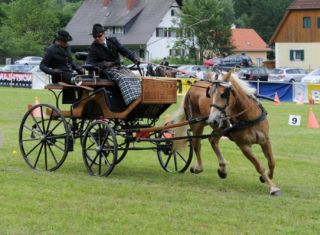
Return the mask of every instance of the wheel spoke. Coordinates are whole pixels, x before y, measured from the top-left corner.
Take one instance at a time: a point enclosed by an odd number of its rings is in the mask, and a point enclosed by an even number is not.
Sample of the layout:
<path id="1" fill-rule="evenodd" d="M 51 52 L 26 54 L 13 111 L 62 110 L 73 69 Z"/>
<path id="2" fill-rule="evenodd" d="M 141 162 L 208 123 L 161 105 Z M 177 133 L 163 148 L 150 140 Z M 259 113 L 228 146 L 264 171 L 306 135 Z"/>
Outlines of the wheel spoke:
<path id="1" fill-rule="evenodd" d="M 96 160 L 99 155 L 97 152 L 96 155 L 92 161 L 89 167 L 91 169 Z"/>
<path id="2" fill-rule="evenodd" d="M 167 159 L 166 164 L 165 162 L 165 167 L 167 167 L 172 156 L 171 154 L 170 154 Z"/>
<path id="3" fill-rule="evenodd" d="M 178 167 L 177 160 L 175 152 L 173 154 L 174 160 L 175 170 L 178 171 Z"/>
<path id="4" fill-rule="evenodd" d="M 45 169 L 48 170 L 48 165 L 47 152 L 47 145 L 45 142 L 44 147 L 45 161 Z"/>
<path id="5" fill-rule="evenodd" d="M 56 164 L 58 164 L 58 162 L 50 146 L 50 144 L 48 144 L 48 147 L 51 154 Z"/>
<path id="6" fill-rule="evenodd" d="M 178 155 L 186 164 L 187 162 L 187 160 L 179 153 L 181 152 L 175 152 L 177 156 Z"/>
<path id="7" fill-rule="evenodd" d="M 31 113 L 30 113 L 32 118 L 39 130 L 40 130 L 41 134 L 43 134 L 43 130 L 41 129 L 38 123 L 38 122 L 33 115 L 32 111 Z"/>
<path id="8" fill-rule="evenodd" d="M 51 122 L 53 113 L 53 109 L 51 109 L 51 111 L 48 124 L 47 123 L 46 134 L 49 130 L 49 129 Z"/>
<path id="9" fill-rule="evenodd" d="M 42 151 L 43 145 L 44 144 L 42 144 L 38 153 L 36 160 L 34 164 L 34 168 L 36 168 L 38 161 Z"/>
<path id="10" fill-rule="evenodd" d="M 40 133 L 35 129 L 32 127 L 31 128 L 25 125 L 24 126 L 25 128 L 33 133 L 35 133 L 40 136 L 42 135 L 41 131 Z"/>
<path id="11" fill-rule="evenodd" d="M 24 158 L 28 157 L 31 152 L 33 152 L 33 150 L 35 150 L 42 142 L 41 141 L 36 145 L 26 154 L 25 155 L 24 157 L 26 157 Z"/>

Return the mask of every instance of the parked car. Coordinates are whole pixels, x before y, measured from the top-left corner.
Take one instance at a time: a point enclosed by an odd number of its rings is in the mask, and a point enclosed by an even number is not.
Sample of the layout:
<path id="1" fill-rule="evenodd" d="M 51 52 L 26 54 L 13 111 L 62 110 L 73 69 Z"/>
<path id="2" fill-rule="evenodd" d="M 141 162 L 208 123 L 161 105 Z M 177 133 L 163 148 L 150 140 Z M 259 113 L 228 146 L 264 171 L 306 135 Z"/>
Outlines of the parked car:
<path id="1" fill-rule="evenodd" d="M 182 65 L 177 68 L 178 72 L 176 73 L 176 77 L 179 78 L 196 78 L 196 74 L 199 67 L 200 69 L 200 70 L 204 72 L 204 78 L 208 77 L 207 76 L 207 67 L 200 65 Z"/>
<path id="2" fill-rule="evenodd" d="M 267 68 L 263 67 L 250 67 L 246 68 L 241 68 L 238 73 L 239 78 L 244 79 L 242 80 L 247 80 L 258 81 L 256 80 L 263 81 L 268 81 L 269 70 Z"/>
<path id="3" fill-rule="evenodd" d="M 308 74 L 302 78 L 301 82 L 304 83 L 320 83 L 320 68 L 319 68 L 317 69 L 316 69 L 312 71 Z"/>
<path id="4" fill-rule="evenodd" d="M 19 72 L 23 73 L 27 72 L 31 72 L 31 71 L 34 66 L 30 65 L 18 64 L 10 64 L 12 65 L 7 65 L 1 68 L 1 72 Z"/>
<path id="5" fill-rule="evenodd" d="M 276 68 L 272 70 L 269 75 L 268 81 L 283 82 L 301 82 L 301 80 L 304 76 L 308 74 L 308 73 L 306 70 L 298 68 Z"/>
<path id="6" fill-rule="evenodd" d="M 39 65 L 42 59 L 42 57 L 32 56 L 29 56 L 25 57 L 19 60 L 15 61 L 15 64 L 32 65 Z"/>
<path id="7" fill-rule="evenodd" d="M 253 63 L 251 58 L 249 56 L 243 55 L 232 55 L 224 58 L 216 65 L 219 69 L 226 70 L 235 69 L 233 68 L 242 67 L 252 67 Z"/>

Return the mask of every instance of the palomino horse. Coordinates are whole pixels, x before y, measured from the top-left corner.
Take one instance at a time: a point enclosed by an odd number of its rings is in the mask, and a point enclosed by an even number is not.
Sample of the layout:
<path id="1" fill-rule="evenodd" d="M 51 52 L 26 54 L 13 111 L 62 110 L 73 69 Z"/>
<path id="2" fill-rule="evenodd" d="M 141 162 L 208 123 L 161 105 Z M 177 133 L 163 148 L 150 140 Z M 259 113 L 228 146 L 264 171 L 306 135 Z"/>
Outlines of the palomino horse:
<path id="1" fill-rule="evenodd" d="M 204 81 L 200 81 L 191 86 L 184 98 L 183 103 L 174 115 L 173 122 L 179 122 L 191 119 L 208 116 L 208 120 L 189 125 L 190 126 L 194 136 L 201 136 L 205 126 L 209 124 L 214 130 L 212 136 L 209 137 L 209 141 L 219 161 L 218 175 L 222 178 L 227 178 L 227 163 L 222 154 L 219 147 L 219 140 L 223 135 L 228 136 L 231 140 L 235 142 L 247 159 L 252 162 L 260 176 L 261 182 L 266 182 L 269 188 L 270 195 L 279 196 L 281 192 L 272 181 L 275 165 L 275 161 L 273 155 L 268 133 L 268 122 L 266 118 L 266 112 L 258 101 L 254 98 L 255 90 L 249 86 L 250 85 L 229 72 L 221 79 L 210 82 Z M 189 169 L 193 173 L 200 173 L 204 170 L 200 153 L 201 149 L 200 137 L 193 139 L 193 146 L 197 159 L 197 163 Z M 259 144 L 268 162 L 269 171 L 266 171 L 260 162 L 252 152 L 252 144 Z M 180 136 L 184 135 L 188 126 L 184 126 L 175 129 L 175 136 Z M 182 144 L 176 141 L 174 148 L 181 148 Z"/>

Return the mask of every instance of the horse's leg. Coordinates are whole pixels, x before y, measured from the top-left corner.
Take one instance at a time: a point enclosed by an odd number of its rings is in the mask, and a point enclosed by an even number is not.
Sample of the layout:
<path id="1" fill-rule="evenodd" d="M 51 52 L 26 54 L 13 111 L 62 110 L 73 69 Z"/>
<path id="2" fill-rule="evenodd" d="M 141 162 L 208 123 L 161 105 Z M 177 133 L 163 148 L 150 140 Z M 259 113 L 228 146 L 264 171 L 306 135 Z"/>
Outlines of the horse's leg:
<path id="1" fill-rule="evenodd" d="M 262 165 L 257 159 L 253 153 L 250 145 L 238 145 L 244 155 L 252 162 L 255 167 L 257 171 L 263 178 L 268 185 L 270 194 L 276 196 L 280 195 L 281 193 L 280 189 L 276 187 L 276 186 L 269 177 L 268 174 L 268 173 Z"/>
<path id="2" fill-rule="evenodd" d="M 190 172 L 193 173 L 197 174 L 202 172 L 204 170 L 203 167 L 201 156 L 200 151 L 201 153 L 201 139 L 199 138 L 194 138 L 192 141 L 193 148 L 196 155 L 197 161 L 195 165 L 190 168 Z M 191 129 L 193 133 L 194 136 L 200 135 L 203 133 L 204 125 L 200 123 L 192 125 L 191 124 Z"/>
<path id="3" fill-rule="evenodd" d="M 227 168 L 226 170 L 227 163 L 222 154 L 219 147 L 219 141 L 221 137 L 211 137 L 210 136 L 209 141 L 218 159 L 219 163 L 219 167 L 217 171 L 219 176 L 219 177 L 223 179 L 227 177 Z"/>
<path id="4" fill-rule="evenodd" d="M 261 148 L 268 162 L 268 163 L 269 170 L 268 175 L 271 180 L 273 177 L 274 170 L 275 166 L 275 160 L 273 156 L 271 144 L 269 140 L 267 142 L 262 145 L 261 144 Z M 261 176 L 260 180 L 264 183 L 264 180 Z"/>

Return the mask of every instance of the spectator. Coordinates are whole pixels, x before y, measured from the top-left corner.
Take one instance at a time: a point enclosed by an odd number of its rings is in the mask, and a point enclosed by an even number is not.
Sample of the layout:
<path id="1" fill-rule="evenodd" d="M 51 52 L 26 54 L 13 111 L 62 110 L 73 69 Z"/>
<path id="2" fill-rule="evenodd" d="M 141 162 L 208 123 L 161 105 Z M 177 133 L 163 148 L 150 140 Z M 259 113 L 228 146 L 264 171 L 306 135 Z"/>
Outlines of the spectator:
<path id="1" fill-rule="evenodd" d="M 200 80 L 204 80 L 204 74 L 200 67 L 197 68 L 196 77 Z"/>
<path id="2" fill-rule="evenodd" d="M 169 62 L 167 61 L 166 57 L 164 57 L 160 64 L 161 65 L 165 66 L 169 66 Z"/>

